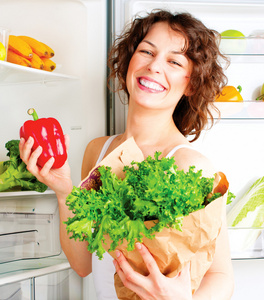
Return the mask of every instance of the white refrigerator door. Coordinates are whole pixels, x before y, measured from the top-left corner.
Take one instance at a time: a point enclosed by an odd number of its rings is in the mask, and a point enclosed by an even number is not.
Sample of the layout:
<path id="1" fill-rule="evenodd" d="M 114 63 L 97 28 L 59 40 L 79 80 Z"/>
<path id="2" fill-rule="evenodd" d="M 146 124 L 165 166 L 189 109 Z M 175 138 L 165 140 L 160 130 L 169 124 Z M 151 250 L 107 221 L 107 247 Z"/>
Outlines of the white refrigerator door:
<path id="1" fill-rule="evenodd" d="M 0 161 L 7 160 L 6 154 L 5 143 L 12 139 L 19 139 L 19 130 L 25 121 L 33 118 L 27 115 L 27 111 L 30 107 L 34 107 L 41 118 L 54 117 L 60 122 L 65 133 L 69 135 L 71 140 L 68 156 L 74 185 L 78 185 L 81 179 L 81 167 L 83 155 L 86 146 L 93 138 L 106 135 L 106 44 L 107 0 L 99 0 L 0 0 L 0 27 L 9 29 L 9 35 L 24 35 L 32 37 L 50 46 L 55 51 L 55 55 L 52 59 L 58 66 L 52 73 L 45 71 L 24 67 L 0 61 L 0 109 L 1 113 L 0 126 Z M 75 296 L 74 298 L 69 295 L 63 299 L 91 299 L 88 285 L 84 285 L 84 295 Z M 80 282 L 82 285 L 82 278 L 78 277 Z M 43 294 L 41 299 L 45 299 Z"/>

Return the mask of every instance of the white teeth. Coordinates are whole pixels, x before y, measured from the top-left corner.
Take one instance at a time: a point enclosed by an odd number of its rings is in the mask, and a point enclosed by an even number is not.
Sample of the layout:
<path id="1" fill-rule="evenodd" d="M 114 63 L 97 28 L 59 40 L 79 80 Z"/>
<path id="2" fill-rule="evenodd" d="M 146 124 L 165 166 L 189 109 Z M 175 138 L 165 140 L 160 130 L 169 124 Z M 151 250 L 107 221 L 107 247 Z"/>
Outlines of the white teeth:
<path id="1" fill-rule="evenodd" d="M 140 79 L 140 84 L 148 88 L 159 91 L 163 91 L 164 89 L 163 87 L 158 84 L 154 82 L 143 79 Z"/>

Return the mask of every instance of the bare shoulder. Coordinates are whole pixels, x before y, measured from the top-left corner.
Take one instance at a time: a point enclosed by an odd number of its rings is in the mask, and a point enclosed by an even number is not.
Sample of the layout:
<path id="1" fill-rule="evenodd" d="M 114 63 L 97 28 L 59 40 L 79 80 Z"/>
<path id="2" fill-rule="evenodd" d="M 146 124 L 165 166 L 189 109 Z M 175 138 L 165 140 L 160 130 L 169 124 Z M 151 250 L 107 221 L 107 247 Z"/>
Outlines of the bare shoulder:
<path id="1" fill-rule="evenodd" d="M 99 137 L 94 139 L 90 141 L 86 147 L 84 154 L 82 163 L 81 178 L 83 179 L 87 176 L 90 171 L 95 165 L 100 153 L 102 148 L 109 136 L 102 136 L 104 137 Z"/>
<path id="2" fill-rule="evenodd" d="M 182 169 L 187 172 L 190 166 L 195 166 L 195 170 L 198 171 L 198 170 L 202 170 L 202 175 L 205 177 L 213 177 L 216 172 L 215 168 L 212 163 L 208 158 L 198 151 L 194 149 L 188 148 L 182 148 L 178 150 L 174 153 L 175 163 L 177 165 L 179 169 Z"/>

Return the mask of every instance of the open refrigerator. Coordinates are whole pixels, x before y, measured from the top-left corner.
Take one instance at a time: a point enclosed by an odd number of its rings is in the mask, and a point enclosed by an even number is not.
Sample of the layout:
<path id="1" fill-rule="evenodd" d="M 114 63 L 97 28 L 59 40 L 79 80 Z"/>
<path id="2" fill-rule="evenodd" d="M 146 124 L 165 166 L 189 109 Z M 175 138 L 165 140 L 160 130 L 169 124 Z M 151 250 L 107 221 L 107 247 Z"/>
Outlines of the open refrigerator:
<path id="1" fill-rule="evenodd" d="M 107 89 L 107 72 L 106 63 L 108 47 L 123 28 L 137 14 L 143 14 L 155 8 L 164 8 L 174 11 L 187 11 L 199 18 L 209 27 L 221 31 L 232 28 L 245 32 L 247 47 L 242 53 L 227 53 L 232 62 L 226 72 L 230 85 L 242 86 L 243 103 L 218 103 L 222 117 L 211 130 L 205 131 L 194 146 L 212 160 L 217 169 L 225 173 L 230 183 L 230 190 L 239 198 L 255 179 L 263 176 L 264 162 L 262 158 L 264 150 L 264 102 L 254 101 L 263 82 L 262 69 L 264 62 L 264 37 L 251 37 L 252 32 L 264 30 L 264 1 L 201 1 L 95 0 L 0 0 L 0 27 L 8 28 L 13 35 L 28 35 L 48 44 L 55 50 L 54 60 L 57 65 L 55 71 L 50 72 L 28 68 L 0 61 L 0 109 L 1 113 L 0 150 L 0 161 L 6 160 L 5 142 L 19 138 L 19 128 L 28 118 L 27 108 L 34 107 L 40 117 L 54 117 L 59 120 L 65 133 L 70 135 L 69 161 L 72 171 L 73 183 L 78 186 L 83 153 L 87 143 L 95 137 L 123 132 L 125 125 L 127 107 L 120 102 L 122 95 L 110 93 Z M 35 299 L 39 300 L 96 299 L 91 275 L 83 279 L 77 276 L 70 266 L 60 247 L 59 241 L 57 200 L 53 192 L 49 190 L 42 194 L 31 192 L 4 192 L 0 194 L 0 299 Z M 235 276 L 235 292 L 232 300 L 261 299 L 264 270 L 264 246 L 263 235 L 259 235 L 257 242 L 249 249 L 241 251 L 237 246 L 241 232 L 260 232 L 263 228 L 243 228 L 236 230 L 230 228 L 229 232 Z"/>

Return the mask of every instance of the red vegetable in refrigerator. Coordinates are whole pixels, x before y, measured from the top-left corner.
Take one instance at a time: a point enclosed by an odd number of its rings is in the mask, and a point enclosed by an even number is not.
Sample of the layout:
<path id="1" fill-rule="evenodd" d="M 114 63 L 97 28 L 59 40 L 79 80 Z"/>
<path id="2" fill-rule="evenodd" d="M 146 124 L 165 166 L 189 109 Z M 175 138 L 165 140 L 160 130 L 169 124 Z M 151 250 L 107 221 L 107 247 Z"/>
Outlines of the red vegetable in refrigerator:
<path id="1" fill-rule="evenodd" d="M 37 162 L 40 167 L 43 167 L 46 162 L 53 156 L 55 160 L 52 168 L 59 168 L 63 166 L 67 158 L 67 155 L 63 131 L 59 122 L 54 118 L 41 118 L 39 119 L 35 109 L 31 108 L 28 110 L 28 114 L 33 116 L 33 120 L 26 121 L 20 129 L 20 137 L 22 137 L 26 140 L 31 136 L 34 140 L 34 144 L 32 148 L 33 152 L 38 146 L 42 146 L 42 152 Z"/>

